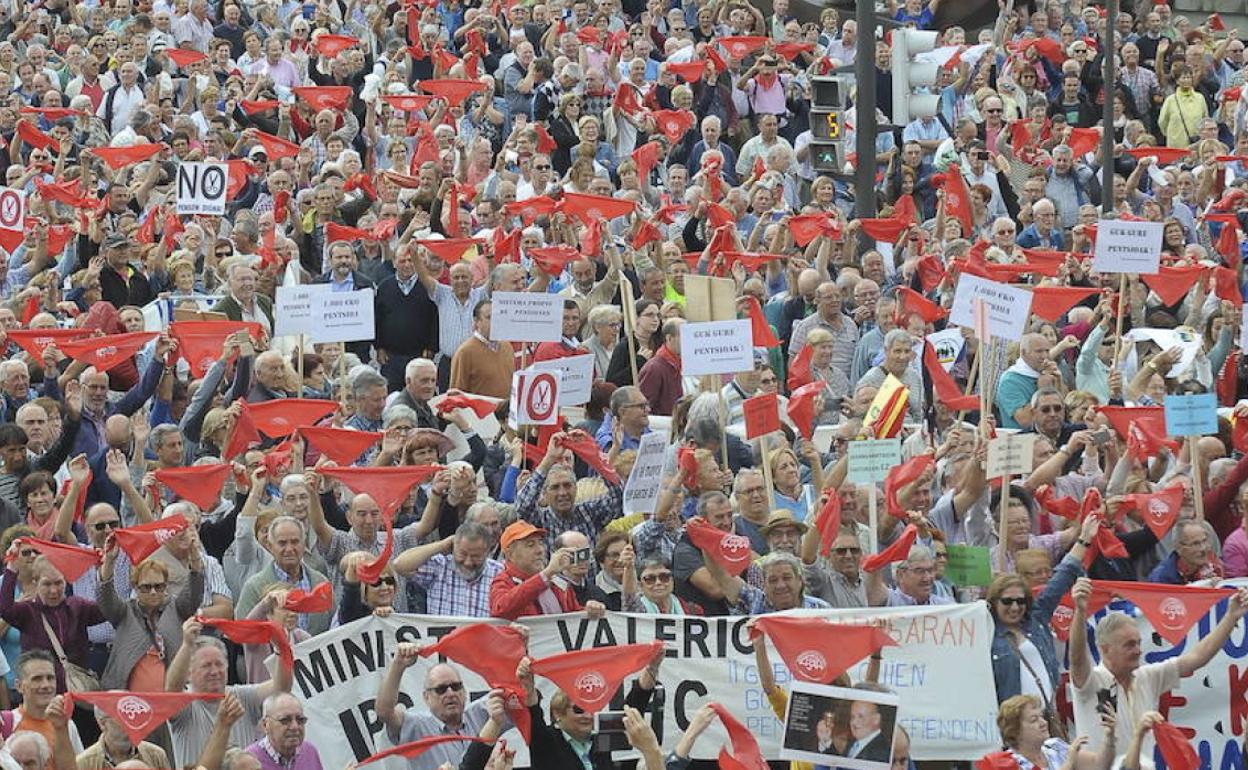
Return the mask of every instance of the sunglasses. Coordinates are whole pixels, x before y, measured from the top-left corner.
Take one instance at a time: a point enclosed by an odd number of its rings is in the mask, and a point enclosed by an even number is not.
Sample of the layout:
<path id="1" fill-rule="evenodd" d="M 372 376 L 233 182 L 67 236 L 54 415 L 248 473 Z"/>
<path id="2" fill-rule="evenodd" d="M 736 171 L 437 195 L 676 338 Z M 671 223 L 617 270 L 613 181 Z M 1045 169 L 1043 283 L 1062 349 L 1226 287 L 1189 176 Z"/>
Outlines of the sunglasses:
<path id="1" fill-rule="evenodd" d="M 161 592 L 165 590 L 167 586 L 166 583 L 146 583 L 136 585 L 135 587 L 138 592 L 144 594 Z"/>
<path id="2" fill-rule="evenodd" d="M 552 166 L 550 165 L 534 165 L 533 168 L 535 170 L 551 170 Z"/>
<path id="3" fill-rule="evenodd" d="M 1001 604 L 1009 606 L 1025 606 L 1027 602 L 1025 597 L 1003 597 L 998 600 Z"/>
<path id="4" fill-rule="evenodd" d="M 652 585 L 658 583 L 666 583 L 671 581 L 673 576 L 672 572 L 663 572 L 644 575 L 641 578 L 642 582 L 647 585 Z"/>
<path id="5" fill-rule="evenodd" d="M 445 694 L 447 691 L 460 692 L 465 688 L 462 682 L 454 682 L 440 685 L 434 687 L 426 688 L 426 692 L 432 692 L 439 695 Z"/>
<path id="6" fill-rule="evenodd" d="M 837 547 L 832 549 L 832 552 L 840 556 L 853 555 L 857 555 L 861 554 L 862 550 L 860 547 Z"/>
<path id="7" fill-rule="evenodd" d="M 376 581 L 370 584 L 373 587 L 379 587 L 383 585 L 396 586 L 397 582 L 395 578 L 390 576 L 383 576 Z"/>
<path id="8" fill-rule="evenodd" d="M 96 531 L 103 531 L 106 529 L 116 529 L 120 527 L 120 520 L 109 520 L 107 521 L 98 522 L 93 525 L 93 529 Z"/>

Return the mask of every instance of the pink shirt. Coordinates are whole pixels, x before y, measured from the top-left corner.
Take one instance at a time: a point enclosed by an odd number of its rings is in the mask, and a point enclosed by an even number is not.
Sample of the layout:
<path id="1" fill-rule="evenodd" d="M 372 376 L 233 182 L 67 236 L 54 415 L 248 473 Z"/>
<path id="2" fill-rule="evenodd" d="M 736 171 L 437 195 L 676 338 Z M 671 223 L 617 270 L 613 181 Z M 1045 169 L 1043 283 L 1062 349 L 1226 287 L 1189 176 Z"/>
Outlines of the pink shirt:
<path id="1" fill-rule="evenodd" d="M 1239 577 L 1248 577 L 1248 535 L 1242 526 L 1226 538 L 1223 547 L 1222 557 L 1224 569 L 1224 577 L 1228 578 Z"/>

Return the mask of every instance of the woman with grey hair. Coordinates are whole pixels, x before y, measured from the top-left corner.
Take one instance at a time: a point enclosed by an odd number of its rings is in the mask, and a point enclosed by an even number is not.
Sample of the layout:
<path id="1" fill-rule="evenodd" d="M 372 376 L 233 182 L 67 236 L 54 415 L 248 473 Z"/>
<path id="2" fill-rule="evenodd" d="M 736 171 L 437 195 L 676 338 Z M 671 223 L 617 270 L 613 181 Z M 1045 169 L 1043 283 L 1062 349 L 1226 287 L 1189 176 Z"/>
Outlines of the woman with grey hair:
<path id="1" fill-rule="evenodd" d="M 591 309 L 588 315 L 588 324 L 591 334 L 585 344 L 595 356 L 595 379 L 605 379 L 610 365 L 612 354 L 619 340 L 622 315 L 620 308 L 614 305 L 599 305 Z"/>

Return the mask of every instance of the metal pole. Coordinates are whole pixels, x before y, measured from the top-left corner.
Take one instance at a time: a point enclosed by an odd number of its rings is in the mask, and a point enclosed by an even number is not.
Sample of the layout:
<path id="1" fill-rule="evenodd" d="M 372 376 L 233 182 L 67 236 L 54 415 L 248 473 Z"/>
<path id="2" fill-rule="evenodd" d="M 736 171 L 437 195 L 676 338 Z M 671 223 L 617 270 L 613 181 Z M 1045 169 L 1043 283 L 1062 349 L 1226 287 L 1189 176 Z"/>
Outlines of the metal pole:
<path id="1" fill-rule="evenodd" d="M 876 155 L 875 150 L 876 83 L 875 60 L 876 32 L 875 2 L 857 2 L 856 7 L 856 17 L 858 41 L 855 65 L 856 94 L 854 100 L 855 114 L 854 121 L 857 161 L 855 179 L 855 213 L 858 218 L 875 218 L 877 211 L 875 188 Z"/>
<path id="2" fill-rule="evenodd" d="M 1102 175 L 1101 193 L 1102 197 L 1102 212 L 1108 216 L 1114 209 L 1114 189 L 1113 185 L 1114 157 L 1113 94 L 1116 80 L 1115 33 L 1120 0 L 1106 0 L 1107 14 L 1105 18 L 1105 33 L 1102 40 L 1103 64 L 1103 133 L 1101 145 Z"/>

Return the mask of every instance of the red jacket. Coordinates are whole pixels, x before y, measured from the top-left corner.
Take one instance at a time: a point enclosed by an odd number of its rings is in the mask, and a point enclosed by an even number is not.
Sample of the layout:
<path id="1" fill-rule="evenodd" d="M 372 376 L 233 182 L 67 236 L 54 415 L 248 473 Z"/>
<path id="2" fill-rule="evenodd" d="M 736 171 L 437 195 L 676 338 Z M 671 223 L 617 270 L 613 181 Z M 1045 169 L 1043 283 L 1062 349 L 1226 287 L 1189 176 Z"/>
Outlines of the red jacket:
<path id="1" fill-rule="evenodd" d="M 549 583 L 540 573 L 527 577 L 523 575 L 509 562 L 504 562 L 504 568 L 493 580 L 490 586 L 489 605 L 491 616 L 514 620 L 524 616 L 539 615 L 545 614 L 537 599 L 548 587 L 558 599 L 562 612 L 572 612 L 582 609 L 571 587 L 561 588 L 557 584 Z"/>

